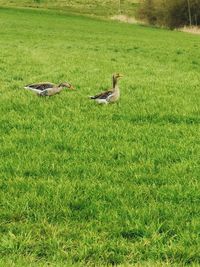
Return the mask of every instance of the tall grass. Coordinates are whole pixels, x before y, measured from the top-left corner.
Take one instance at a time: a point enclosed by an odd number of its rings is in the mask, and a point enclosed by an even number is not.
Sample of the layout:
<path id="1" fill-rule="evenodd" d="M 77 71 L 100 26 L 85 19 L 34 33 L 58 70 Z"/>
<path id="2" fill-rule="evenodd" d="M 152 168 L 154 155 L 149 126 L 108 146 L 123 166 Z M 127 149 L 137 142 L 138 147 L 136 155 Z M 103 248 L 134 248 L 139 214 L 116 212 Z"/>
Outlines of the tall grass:
<path id="1" fill-rule="evenodd" d="M 0 6 L 13 6 L 45 8 L 53 9 L 57 9 L 65 11 L 71 11 L 78 13 L 101 16 L 106 17 L 113 15 L 119 14 L 119 0 L 19 0 L 15 1 L 11 0 L 0 0 Z M 124 15 L 134 16 L 137 9 L 140 3 L 140 0 L 120 0 L 120 7 L 121 13 L 126 14 Z"/>

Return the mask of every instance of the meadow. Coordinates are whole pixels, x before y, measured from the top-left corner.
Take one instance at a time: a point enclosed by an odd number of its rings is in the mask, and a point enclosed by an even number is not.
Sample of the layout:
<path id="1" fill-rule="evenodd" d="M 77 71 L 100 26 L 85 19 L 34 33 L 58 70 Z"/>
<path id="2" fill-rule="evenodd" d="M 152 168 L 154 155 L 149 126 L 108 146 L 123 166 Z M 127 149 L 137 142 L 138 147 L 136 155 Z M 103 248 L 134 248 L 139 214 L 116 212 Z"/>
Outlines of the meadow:
<path id="1" fill-rule="evenodd" d="M 0 8 L 0 155 L 0 266 L 110 266 L 114 265 L 127 266 L 200 266 L 200 192 L 199 188 L 200 182 L 199 156 L 200 146 L 200 36 L 148 27 L 101 20 L 54 11 L 7 8 Z M 121 97 L 119 104 L 100 106 L 89 100 L 88 96 L 110 87 L 112 72 L 124 73 L 124 78 L 120 81 Z M 49 81 L 57 83 L 64 81 L 70 82 L 76 87 L 76 91 L 64 91 L 60 94 L 50 98 L 42 98 L 22 88 L 26 84 L 41 81 Z"/>
<path id="2" fill-rule="evenodd" d="M 20 0 L 14 1 L 16 0 L 0 0 L 0 6 L 23 7 L 42 8 L 49 9 L 53 9 L 71 12 L 79 13 L 92 16 L 107 17 L 118 14 L 119 12 L 119 0 Z M 120 0 L 120 9 L 123 14 L 128 15 L 132 17 L 134 16 L 141 1 L 142 0 Z"/>

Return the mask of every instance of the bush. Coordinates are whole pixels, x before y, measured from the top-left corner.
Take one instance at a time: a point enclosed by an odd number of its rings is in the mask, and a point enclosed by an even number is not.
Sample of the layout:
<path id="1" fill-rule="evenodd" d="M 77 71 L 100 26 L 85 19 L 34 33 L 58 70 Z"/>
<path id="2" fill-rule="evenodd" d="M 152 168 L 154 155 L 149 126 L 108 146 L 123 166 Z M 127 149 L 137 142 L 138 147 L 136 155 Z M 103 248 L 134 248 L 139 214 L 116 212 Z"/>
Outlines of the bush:
<path id="1" fill-rule="evenodd" d="M 190 25 L 190 21 L 192 25 L 200 25 L 200 0 L 144 0 L 139 10 L 138 14 L 139 18 L 144 20 L 151 24 L 155 25 L 166 26 L 172 28 L 180 27 L 186 25 Z M 190 5 L 191 16 L 190 18 L 189 14 L 188 1 Z"/>

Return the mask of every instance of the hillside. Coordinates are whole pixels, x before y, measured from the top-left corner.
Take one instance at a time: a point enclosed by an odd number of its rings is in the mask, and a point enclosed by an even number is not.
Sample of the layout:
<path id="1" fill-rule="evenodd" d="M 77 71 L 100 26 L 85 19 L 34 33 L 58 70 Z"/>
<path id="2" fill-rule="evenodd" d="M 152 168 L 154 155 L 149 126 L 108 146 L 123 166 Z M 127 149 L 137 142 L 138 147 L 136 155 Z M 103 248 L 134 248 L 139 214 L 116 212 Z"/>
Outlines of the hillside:
<path id="1" fill-rule="evenodd" d="M 119 2 L 115 0 L 59 0 L 19 0 L 15 1 L 11 0 L 0 0 L 0 6 L 9 6 L 26 7 L 49 8 L 57 9 L 79 13 L 92 15 L 105 16 L 105 17 L 118 14 L 119 12 Z M 140 1 L 141 0 L 128 0 L 124 1 L 122 0 L 121 3 L 121 12 L 126 15 L 134 16 L 136 10 Z"/>
<path id="2" fill-rule="evenodd" d="M 199 194 L 200 110 L 199 80 L 200 66 L 200 37 L 182 33 L 147 27 L 100 20 L 48 10 L 0 8 L 0 29 L 0 143 L 1 147 L 0 170 L 1 203 L 0 224 L 0 266 L 109 266 L 113 265 L 128 266 L 200 266 L 200 252 L 199 217 L 200 211 Z M 111 86 L 111 74 L 120 71 L 125 77 L 120 81 L 121 97 L 119 104 L 103 106 L 97 105 L 87 97 Z M 23 88 L 27 84 L 41 81 L 51 81 L 57 83 L 68 80 L 76 87 L 76 91 L 64 91 L 60 94 L 50 98 L 39 97 Z"/>

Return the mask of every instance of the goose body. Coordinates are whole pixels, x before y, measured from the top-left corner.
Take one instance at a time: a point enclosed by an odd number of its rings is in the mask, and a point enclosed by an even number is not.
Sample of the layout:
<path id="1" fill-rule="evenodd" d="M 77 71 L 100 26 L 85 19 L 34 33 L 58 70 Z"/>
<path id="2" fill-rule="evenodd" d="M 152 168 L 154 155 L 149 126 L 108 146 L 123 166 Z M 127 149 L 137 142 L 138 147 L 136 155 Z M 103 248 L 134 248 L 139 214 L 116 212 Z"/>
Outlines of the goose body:
<path id="1" fill-rule="evenodd" d="M 62 83 L 58 85 L 54 84 L 55 83 L 45 82 L 39 82 L 41 83 L 36 83 L 27 85 L 24 87 L 25 89 L 30 90 L 35 92 L 40 96 L 52 96 L 59 93 L 64 89 L 62 88 L 74 89 L 72 85 L 69 83 Z"/>
<path id="2" fill-rule="evenodd" d="M 113 88 L 109 90 L 102 92 L 96 95 L 90 97 L 90 99 L 96 100 L 95 101 L 99 104 L 104 104 L 113 103 L 119 100 L 120 96 L 120 90 L 118 84 L 118 79 L 122 77 L 122 75 L 120 74 L 114 74 L 112 78 L 113 80 Z"/>

